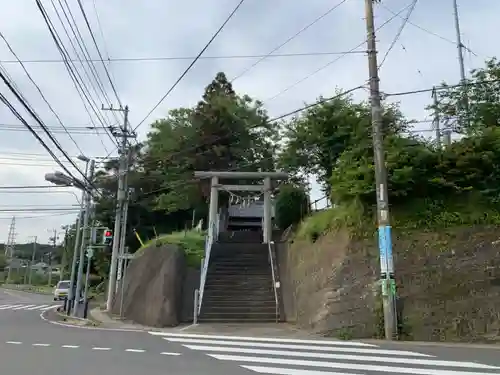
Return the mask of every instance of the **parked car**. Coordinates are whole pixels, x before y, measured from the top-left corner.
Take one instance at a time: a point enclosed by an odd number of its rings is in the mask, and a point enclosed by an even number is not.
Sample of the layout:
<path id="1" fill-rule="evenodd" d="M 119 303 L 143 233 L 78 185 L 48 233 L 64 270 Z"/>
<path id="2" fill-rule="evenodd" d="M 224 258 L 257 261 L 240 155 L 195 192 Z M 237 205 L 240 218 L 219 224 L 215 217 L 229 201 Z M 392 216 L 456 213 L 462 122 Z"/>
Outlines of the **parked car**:
<path id="1" fill-rule="evenodd" d="M 70 283 L 71 284 L 70 280 L 60 280 L 54 289 L 54 300 L 62 300 L 69 296 Z"/>

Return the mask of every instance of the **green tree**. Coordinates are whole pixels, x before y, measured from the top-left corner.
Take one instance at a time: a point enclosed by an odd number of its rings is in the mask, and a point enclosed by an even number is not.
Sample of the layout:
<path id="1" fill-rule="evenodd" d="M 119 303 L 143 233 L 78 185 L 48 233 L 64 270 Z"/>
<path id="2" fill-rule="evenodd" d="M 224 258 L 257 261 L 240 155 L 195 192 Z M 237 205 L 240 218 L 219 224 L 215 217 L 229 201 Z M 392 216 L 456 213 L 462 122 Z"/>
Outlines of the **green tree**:
<path id="1" fill-rule="evenodd" d="M 444 125 L 450 127 L 456 132 L 471 135 L 481 133 L 484 129 L 500 125 L 500 62 L 497 58 L 493 58 L 487 61 L 484 68 L 472 70 L 466 85 L 457 87 L 450 86 L 445 83 L 437 90 L 438 103 L 437 108 Z M 466 104 L 467 97 L 468 107 Z M 432 105 L 430 108 L 435 109 Z"/>
<path id="2" fill-rule="evenodd" d="M 165 119 L 156 122 L 148 136 L 143 166 L 145 170 L 153 170 L 164 178 L 160 185 L 162 191 L 155 197 L 156 209 L 162 209 L 168 212 L 196 209 L 197 212 L 206 210 L 206 199 L 208 195 L 207 185 L 194 180 L 193 172 L 197 170 L 243 170 L 252 171 L 274 169 L 275 143 L 277 133 L 259 102 L 254 101 L 250 97 L 237 95 L 223 73 L 218 73 L 212 83 L 208 85 L 201 101 L 192 109 L 180 109 L 171 111 Z"/>
<path id="3" fill-rule="evenodd" d="M 276 197 L 275 202 L 275 214 L 279 228 L 283 230 L 287 228 L 291 225 L 299 223 L 310 211 L 308 194 L 303 187 L 288 184 L 280 187 L 279 192 Z"/>
<path id="4" fill-rule="evenodd" d="M 341 92 L 337 92 L 336 98 L 329 101 L 319 98 L 317 102 L 319 104 L 308 109 L 299 116 L 284 124 L 284 136 L 286 140 L 280 158 L 280 165 L 296 176 L 311 174 L 316 175 L 325 192 L 329 192 L 331 188 L 330 179 L 332 171 L 343 152 L 353 147 L 360 147 L 367 150 L 371 148 L 371 111 L 367 103 L 355 103 L 350 96 L 340 96 Z M 385 135 L 396 134 L 406 129 L 407 124 L 397 106 L 391 105 L 384 108 L 383 127 Z"/>

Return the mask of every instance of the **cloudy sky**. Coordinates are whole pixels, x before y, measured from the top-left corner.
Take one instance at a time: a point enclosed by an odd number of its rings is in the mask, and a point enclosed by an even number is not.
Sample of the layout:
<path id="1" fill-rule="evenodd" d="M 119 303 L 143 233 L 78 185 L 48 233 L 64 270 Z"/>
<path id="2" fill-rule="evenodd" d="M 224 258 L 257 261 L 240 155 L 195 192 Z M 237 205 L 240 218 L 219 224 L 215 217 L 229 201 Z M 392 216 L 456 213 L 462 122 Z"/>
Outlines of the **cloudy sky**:
<path id="1" fill-rule="evenodd" d="M 166 114 L 169 109 L 196 104 L 206 86 L 218 71 L 224 71 L 232 80 L 236 90 L 262 100 L 272 116 L 278 116 L 298 108 L 320 96 L 332 96 L 336 88 L 350 89 L 363 83 L 367 77 L 365 47 L 364 0 L 246 0 L 219 36 L 204 54 L 208 58 L 200 60 L 176 88 L 138 130 L 139 138 L 143 138 L 151 121 Z M 130 124 L 137 125 L 167 91 L 237 4 L 240 0 L 142 0 L 82 0 L 83 5 L 102 54 L 112 60 L 106 64 L 121 102 L 130 106 Z M 55 136 L 68 155 L 75 156 L 82 152 L 93 157 L 103 157 L 113 150 L 113 144 L 102 130 L 92 131 L 84 127 L 102 126 L 92 111 L 88 114 L 63 63 L 55 61 L 62 59 L 34 0 L 4 1 L 0 15 L 0 31 L 19 58 L 25 62 L 25 67 L 62 123 L 67 126 L 74 141 L 64 132 L 58 120 L 4 42 L 0 39 L 0 62 L 26 99 L 47 125 L 52 127 Z M 0 105 L 0 242 L 6 241 L 12 216 L 16 216 L 16 242 L 22 243 L 37 235 L 40 242 L 47 242 L 50 231 L 73 221 L 80 193 L 70 189 L 5 189 L 10 186 L 46 185 L 43 174 L 59 169 L 45 150 L 4 105 Z M 408 23 L 381 67 L 381 89 L 387 93 L 429 88 L 442 81 L 457 82 L 459 78 L 452 0 L 418 0 Z M 463 42 L 472 51 L 465 54 L 466 68 L 480 67 L 486 59 L 500 52 L 491 37 L 500 33 L 500 2 L 496 0 L 459 1 Z M 76 0 L 42 0 L 48 15 L 70 55 L 76 57 L 54 9 L 54 3 L 71 37 L 72 32 L 64 18 L 74 16 L 92 59 L 98 56 Z M 412 0 L 384 0 L 375 8 L 376 24 L 380 26 L 393 17 L 378 33 L 379 59 L 383 57 L 400 29 L 406 10 L 397 17 L 392 16 L 410 4 Z M 417 120 L 430 119 L 424 108 L 431 100 L 429 94 L 397 97 L 406 115 Z M 93 91 L 89 80 L 94 78 L 86 65 L 86 73 L 77 64 L 97 106 L 117 102 L 101 63 L 96 61 L 95 68 L 110 101 Z M 233 58 L 237 56 L 267 55 L 323 14 L 327 15 L 272 53 L 280 56 L 266 58 L 250 69 L 260 59 L 255 57 Z M 1 82 L 0 90 L 31 124 L 35 124 Z M 108 113 L 100 120 L 112 126 L 121 118 Z M 354 94 L 360 100 L 367 100 L 367 91 L 361 90 Z M 420 123 L 418 129 L 429 130 L 431 123 Z M 73 37 L 71 42 L 80 50 Z"/>

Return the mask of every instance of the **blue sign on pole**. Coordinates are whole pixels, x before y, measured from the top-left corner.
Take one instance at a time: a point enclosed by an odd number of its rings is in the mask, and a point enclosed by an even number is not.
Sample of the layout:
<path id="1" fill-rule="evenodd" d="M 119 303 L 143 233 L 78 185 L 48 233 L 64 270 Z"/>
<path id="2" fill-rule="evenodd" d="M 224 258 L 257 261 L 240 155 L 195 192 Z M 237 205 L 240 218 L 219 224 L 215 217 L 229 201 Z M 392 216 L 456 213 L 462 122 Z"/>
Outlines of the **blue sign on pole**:
<path id="1" fill-rule="evenodd" d="M 380 260 L 380 266 L 381 274 L 387 274 L 388 272 L 387 253 L 387 240 L 386 233 L 387 235 L 386 227 L 381 225 L 378 229 L 379 244 Z"/>

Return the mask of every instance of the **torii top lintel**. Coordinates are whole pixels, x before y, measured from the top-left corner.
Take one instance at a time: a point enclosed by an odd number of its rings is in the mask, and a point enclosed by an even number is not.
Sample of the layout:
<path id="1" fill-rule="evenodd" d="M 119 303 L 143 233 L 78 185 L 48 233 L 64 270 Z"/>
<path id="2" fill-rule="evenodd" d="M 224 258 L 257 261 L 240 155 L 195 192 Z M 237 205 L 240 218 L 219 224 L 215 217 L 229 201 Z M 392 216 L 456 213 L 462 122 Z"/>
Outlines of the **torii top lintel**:
<path id="1" fill-rule="evenodd" d="M 195 171 L 193 175 L 197 178 L 204 179 L 208 178 L 217 177 L 225 179 L 261 179 L 270 178 L 275 180 L 288 179 L 289 177 L 288 173 L 282 172 L 241 172 L 219 171 Z"/>

